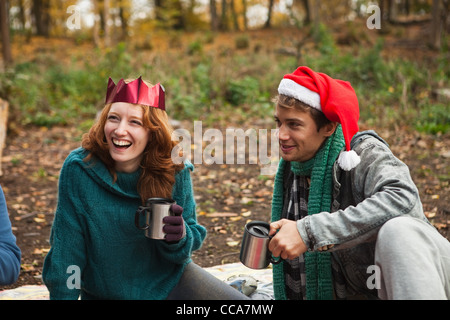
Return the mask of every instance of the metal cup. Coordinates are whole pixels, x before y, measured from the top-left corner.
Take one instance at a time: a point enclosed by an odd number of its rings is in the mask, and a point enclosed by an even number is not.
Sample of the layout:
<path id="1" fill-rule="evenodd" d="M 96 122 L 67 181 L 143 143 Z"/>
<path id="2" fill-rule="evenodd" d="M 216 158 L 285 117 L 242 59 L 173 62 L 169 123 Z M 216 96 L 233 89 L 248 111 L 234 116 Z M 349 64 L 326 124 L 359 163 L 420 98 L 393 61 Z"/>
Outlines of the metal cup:
<path id="1" fill-rule="evenodd" d="M 260 221 L 253 221 L 246 224 L 240 252 L 240 261 L 246 266 L 253 269 L 263 269 L 268 267 L 270 263 L 275 264 L 282 262 L 281 258 L 276 260 L 268 249 L 268 245 L 272 237 L 269 236 L 270 227 L 268 223 Z"/>
<path id="2" fill-rule="evenodd" d="M 176 203 L 174 200 L 167 198 L 149 198 L 146 203 L 146 206 L 142 206 L 136 211 L 135 216 L 135 224 L 138 229 L 145 230 L 145 236 L 152 239 L 164 239 L 165 235 L 166 235 L 163 231 L 164 224 L 162 219 L 167 216 L 173 216 L 172 208 L 171 210 L 172 205 Z M 145 225 L 143 226 L 140 225 L 140 218 L 143 214 L 145 218 Z"/>

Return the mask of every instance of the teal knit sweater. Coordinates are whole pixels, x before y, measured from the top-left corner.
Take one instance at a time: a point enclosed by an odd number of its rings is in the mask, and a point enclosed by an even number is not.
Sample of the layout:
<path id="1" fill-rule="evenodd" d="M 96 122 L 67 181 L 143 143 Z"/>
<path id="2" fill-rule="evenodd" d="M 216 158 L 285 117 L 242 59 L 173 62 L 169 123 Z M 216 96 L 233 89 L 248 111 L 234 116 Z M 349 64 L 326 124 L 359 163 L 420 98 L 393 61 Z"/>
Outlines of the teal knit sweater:
<path id="1" fill-rule="evenodd" d="M 51 299 L 76 299 L 81 295 L 81 299 L 165 299 L 178 282 L 186 265 L 190 262 L 192 252 L 200 248 L 206 235 L 206 229 L 197 223 L 190 172 L 193 168 L 192 163 L 185 164 L 185 168 L 176 175 L 176 180 L 173 190 L 173 199 L 184 209 L 183 216 L 186 228 L 186 237 L 174 245 L 161 240 L 146 239 L 143 231 L 136 228 L 134 224 L 134 214 L 141 203 L 136 187 L 139 176 L 139 171 L 132 173 L 118 173 L 118 180 L 114 183 L 111 175 L 101 161 L 84 162 L 87 151 L 81 148 L 73 151 L 67 158 L 60 172 L 58 202 L 50 238 L 51 248 L 45 259 L 42 277 L 45 284 L 49 290 Z M 74 288 L 78 269 L 81 275 L 81 289 Z"/>

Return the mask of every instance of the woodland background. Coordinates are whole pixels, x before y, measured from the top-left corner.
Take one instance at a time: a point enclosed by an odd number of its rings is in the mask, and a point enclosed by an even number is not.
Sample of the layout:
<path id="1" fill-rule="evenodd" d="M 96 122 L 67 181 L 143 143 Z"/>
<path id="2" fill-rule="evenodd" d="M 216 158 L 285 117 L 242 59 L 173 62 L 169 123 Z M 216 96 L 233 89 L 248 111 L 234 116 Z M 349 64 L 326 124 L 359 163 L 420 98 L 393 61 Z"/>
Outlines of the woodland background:
<path id="1" fill-rule="evenodd" d="M 152 82 L 161 82 L 166 88 L 167 110 L 175 126 L 193 130 L 193 121 L 202 121 L 204 130 L 211 128 L 274 129 L 272 100 L 281 77 L 301 64 L 351 82 L 358 95 L 361 113 L 360 128 L 376 130 L 390 145 L 395 155 L 407 164 L 420 192 L 426 215 L 439 231 L 449 239 L 450 211 L 450 109 L 450 66 L 449 62 L 450 0 L 388 0 L 380 1 L 348 0 L 344 1 L 280 0 L 72 0 L 0 0 L 0 29 L 2 56 L 0 63 L 0 98 L 9 103 L 8 133 L 2 159 L 3 174 L 0 183 L 5 193 L 13 230 L 23 254 L 21 276 L 15 286 L 41 283 L 42 262 L 49 249 L 48 240 L 56 204 L 59 171 L 67 154 L 79 145 L 81 136 L 92 124 L 103 103 L 107 80 L 142 76 Z M 200 164 L 192 174 L 199 222 L 207 228 L 209 234 L 202 248 L 194 254 L 194 260 L 203 267 L 238 261 L 243 228 L 247 220 L 269 220 L 274 176 L 262 176 L 258 165 L 212 165 Z M 371 4 L 380 8 L 379 29 L 368 28 L 376 12 L 366 10 Z"/>
<path id="2" fill-rule="evenodd" d="M 259 109 L 267 107 L 279 76 L 303 63 L 352 82 L 362 98 L 364 118 L 371 122 L 389 122 L 408 121 L 414 115 L 417 129 L 435 133 L 448 131 L 448 115 L 443 105 L 429 99 L 448 84 L 448 56 L 449 0 L 396 0 L 372 1 L 352 0 L 340 1 L 324 0 L 320 1 L 304 0 L 279 1 L 273 0 L 94 0 L 1 0 L 0 21 L 3 59 L 3 71 L 0 75 L 0 97 L 9 101 L 12 110 L 10 129 L 23 124 L 50 125 L 67 124 L 73 120 L 90 122 L 102 97 L 105 77 L 143 76 L 165 83 L 171 95 L 173 117 L 197 118 L 214 109 L 221 110 L 228 105 L 254 104 Z M 260 32 L 260 39 L 250 39 L 253 31 L 275 31 L 280 42 L 278 47 L 263 42 L 264 33 Z M 381 29 L 368 29 L 366 22 L 373 13 L 367 13 L 368 6 L 375 4 L 380 10 L 379 23 Z M 394 47 L 406 49 L 406 53 L 385 60 L 383 56 L 394 52 L 385 51 L 385 40 L 395 38 L 399 41 Z M 399 107 L 380 113 L 375 105 L 395 105 L 400 103 Z M 418 26 L 423 32 L 415 38 L 411 37 Z M 53 54 L 48 46 L 58 46 L 58 40 L 61 47 Z M 62 43 L 69 40 L 70 50 Z M 218 43 L 225 36 L 227 42 Z M 34 50 L 32 55 L 26 50 Z"/>

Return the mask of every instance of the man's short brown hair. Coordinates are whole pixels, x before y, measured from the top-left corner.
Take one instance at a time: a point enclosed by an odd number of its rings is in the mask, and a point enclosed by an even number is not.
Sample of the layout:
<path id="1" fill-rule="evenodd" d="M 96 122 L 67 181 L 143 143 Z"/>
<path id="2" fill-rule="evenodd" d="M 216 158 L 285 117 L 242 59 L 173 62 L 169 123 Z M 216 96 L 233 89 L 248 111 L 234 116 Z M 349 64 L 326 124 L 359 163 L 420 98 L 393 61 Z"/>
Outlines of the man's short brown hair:
<path id="1" fill-rule="evenodd" d="M 281 94 L 275 97 L 274 101 L 278 106 L 286 108 L 294 108 L 301 111 L 309 112 L 313 119 L 317 127 L 317 131 L 327 124 L 333 122 L 325 117 L 324 113 L 294 98 Z"/>

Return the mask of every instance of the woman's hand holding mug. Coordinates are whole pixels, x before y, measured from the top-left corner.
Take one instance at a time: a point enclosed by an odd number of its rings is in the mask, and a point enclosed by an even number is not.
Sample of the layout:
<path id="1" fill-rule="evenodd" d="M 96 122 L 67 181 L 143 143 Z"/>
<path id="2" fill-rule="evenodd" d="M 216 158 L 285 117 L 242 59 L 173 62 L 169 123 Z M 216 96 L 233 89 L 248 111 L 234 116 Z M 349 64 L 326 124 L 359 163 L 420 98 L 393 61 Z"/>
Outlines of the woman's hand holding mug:
<path id="1" fill-rule="evenodd" d="M 164 217 L 162 222 L 165 224 L 163 228 L 163 232 L 166 233 L 165 241 L 169 243 L 175 243 L 181 240 L 186 235 L 184 220 L 182 216 L 183 211 L 182 207 L 176 204 L 172 204 L 171 209 L 173 215 Z"/>

